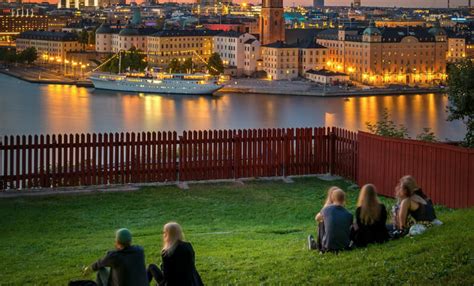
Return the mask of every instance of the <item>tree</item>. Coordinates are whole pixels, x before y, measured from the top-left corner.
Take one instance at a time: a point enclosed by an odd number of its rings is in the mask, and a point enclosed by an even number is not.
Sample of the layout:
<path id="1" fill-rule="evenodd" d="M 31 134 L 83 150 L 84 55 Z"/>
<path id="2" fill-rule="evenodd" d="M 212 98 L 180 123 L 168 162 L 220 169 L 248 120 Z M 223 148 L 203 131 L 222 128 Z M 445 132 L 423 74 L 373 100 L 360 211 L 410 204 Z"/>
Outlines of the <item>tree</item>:
<path id="1" fill-rule="evenodd" d="M 207 66 L 207 68 L 210 74 L 214 75 L 218 75 L 224 72 L 224 66 L 221 58 L 219 54 L 217 53 L 213 53 L 210 57 Z"/>
<path id="2" fill-rule="evenodd" d="M 172 58 L 167 68 L 167 70 L 171 73 L 179 73 L 181 70 L 181 64 L 180 64 L 178 59 L 176 58 Z"/>
<path id="3" fill-rule="evenodd" d="M 463 144 L 464 146 L 474 148 L 474 67 L 473 62 L 469 59 L 465 59 L 450 66 L 448 70 L 448 97 L 450 105 L 448 107 L 449 114 L 448 119 L 450 121 L 459 120 L 463 121 L 467 128 L 467 130 Z"/>
<path id="4" fill-rule="evenodd" d="M 81 45 L 82 43 L 82 50 L 85 50 L 85 46 L 88 44 L 89 40 L 89 34 L 85 29 L 81 29 L 83 30 L 79 33 L 78 34 L 78 41 Z"/>
<path id="5" fill-rule="evenodd" d="M 387 109 L 384 109 L 381 120 L 376 122 L 377 123 L 366 122 L 366 126 L 369 131 L 377 135 L 388 137 L 401 138 L 408 138 L 408 131 L 406 127 L 402 125 L 397 125 L 390 119 L 390 115 Z"/>
<path id="6" fill-rule="evenodd" d="M 88 44 L 93 45 L 95 45 L 96 33 L 97 27 L 96 27 L 89 33 L 88 34 Z"/>
<path id="7" fill-rule="evenodd" d="M 36 48 L 32 47 L 29 47 L 19 53 L 18 58 L 20 62 L 26 62 L 29 64 L 31 64 L 36 61 L 38 57 L 37 53 Z"/>
<path id="8" fill-rule="evenodd" d="M 186 58 L 186 59 L 181 66 L 180 70 L 181 70 L 182 73 L 192 73 L 193 71 L 193 63 L 192 58 Z"/>
<path id="9" fill-rule="evenodd" d="M 147 62 L 145 56 L 141 51 L 137 49 L 133 47 L 125 52 L 121 52 L 121 68 L 120 73 L 127 69 L 131 71 L 143 71 L 147 66 Z M 104 60 L 104 62 L 108 60 L 107 64 L 103 65 L 100 70 L 113 73 L 118 73 L 119 69 L 120 55 L 117 56 L 113 55 Z M 109 59 L 113 57 L 110 61 Z"/>

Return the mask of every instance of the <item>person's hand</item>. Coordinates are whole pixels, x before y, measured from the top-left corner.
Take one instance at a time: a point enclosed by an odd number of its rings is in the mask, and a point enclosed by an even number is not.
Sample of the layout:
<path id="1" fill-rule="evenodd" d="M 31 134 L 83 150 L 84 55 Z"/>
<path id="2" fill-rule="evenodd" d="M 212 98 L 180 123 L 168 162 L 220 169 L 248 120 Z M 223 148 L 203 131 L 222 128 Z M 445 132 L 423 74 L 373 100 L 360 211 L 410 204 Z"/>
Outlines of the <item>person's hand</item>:
<path id="1" fill-rule="evenodd" d="M 85 266 L 87 267 L 83 267 L 82 273 L 83 271 L 83 276 L 87 276 L 91 274 L 92 272 L 92 268 L 89 266 Z"/>

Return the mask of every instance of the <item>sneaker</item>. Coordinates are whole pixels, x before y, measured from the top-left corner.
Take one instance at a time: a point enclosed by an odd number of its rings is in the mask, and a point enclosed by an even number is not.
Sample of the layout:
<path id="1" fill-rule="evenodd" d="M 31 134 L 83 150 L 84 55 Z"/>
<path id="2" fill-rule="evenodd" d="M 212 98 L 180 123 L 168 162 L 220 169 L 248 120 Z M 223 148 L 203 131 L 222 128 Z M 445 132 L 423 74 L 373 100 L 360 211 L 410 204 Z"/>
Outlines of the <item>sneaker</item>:
<path id="1" fill-rule="evenodd" d="M 307 239 L 308 243 L 308 248 L 309 250 L 313 250 L 317 248 L 315 246 L 316 244 L 314 240 L 314 237 L 311 235 L 309 235 Z"/>

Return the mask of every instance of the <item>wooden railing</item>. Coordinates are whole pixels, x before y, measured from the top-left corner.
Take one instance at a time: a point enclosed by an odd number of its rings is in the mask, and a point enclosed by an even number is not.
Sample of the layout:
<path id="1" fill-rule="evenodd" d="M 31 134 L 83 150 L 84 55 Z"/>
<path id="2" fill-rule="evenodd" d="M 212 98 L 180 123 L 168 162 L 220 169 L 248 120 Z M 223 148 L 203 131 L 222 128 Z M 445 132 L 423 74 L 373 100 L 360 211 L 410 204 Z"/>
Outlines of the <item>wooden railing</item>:
<path id="1" fill-rule="evenodd" d="M 328 173 L 338 174 L 353 180 L 356 179 L 357 138 L 355 133 L 336 128 L 323 128 L 222 130 L 204 131 L 186 131 L 180 136 L 173 132 L 122 133 L 22 136 L 5 136 L 0 144 L 0 189 L 19 189 L 137 183 L 150 182 L 167 182 L 197 180 L 233 179 L 249 177 L 264 177 Z"/>

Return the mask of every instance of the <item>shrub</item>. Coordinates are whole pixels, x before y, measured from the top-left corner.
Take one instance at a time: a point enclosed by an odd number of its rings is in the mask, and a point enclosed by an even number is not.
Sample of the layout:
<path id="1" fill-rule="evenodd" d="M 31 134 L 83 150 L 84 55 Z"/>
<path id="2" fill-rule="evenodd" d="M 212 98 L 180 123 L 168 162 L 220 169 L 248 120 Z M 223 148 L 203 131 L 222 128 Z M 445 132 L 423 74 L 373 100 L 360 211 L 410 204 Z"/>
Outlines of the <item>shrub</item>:
<path id="1" fill-rule="evenodd" d="M 369 131 L 374 134 L 386 137 L 401 138 L 408 138 L 408 132 L 407 128 L 403 125 L 397 125 L 390 119 L 390 115 L 387 109 L 384 109 L 382 119 L 376 122 L 377 123 L 366 122 L 366 126 Z"/>

